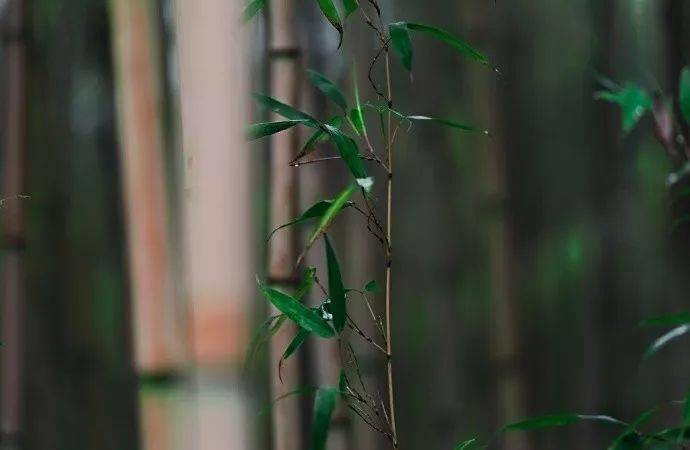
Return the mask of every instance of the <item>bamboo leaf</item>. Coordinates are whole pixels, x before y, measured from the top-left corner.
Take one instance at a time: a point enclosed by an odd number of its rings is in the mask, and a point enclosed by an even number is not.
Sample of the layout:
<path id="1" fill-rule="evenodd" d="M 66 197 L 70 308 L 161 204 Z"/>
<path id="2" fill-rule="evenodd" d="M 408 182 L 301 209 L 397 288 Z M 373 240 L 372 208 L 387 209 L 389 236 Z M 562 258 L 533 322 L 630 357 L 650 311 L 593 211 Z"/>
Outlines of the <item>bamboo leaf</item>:
<path id="1" fill-rule="evenodd" d="M 400 58 L 403 65 L 408 71 L 412 71 L 413 55 L 413 49 L 409 35 L 409 31 L 413 31 L 425 34 L 430 37 L 448 44 L 461 54 L 466 57 L 481 64 L 490 66 L 490 63 L 484 55 L 466 42 L 439 28 L 416 23 L 402 22 L 389 24 L 389 32 L 393 45 L 394 49 Z"/>
<path id="2" fill-rule="evenodd" d="M 690 426 L 690 389 L 686 395 L 684 402 L 683 417 L 683 423 L 685 427 L 686 427 Z"/>
<path id="3" fill-rule="evenodd" d="M 508 425 L 502 428 L 502 432 L 526 431 L 531 430 L 557 427 L 569 425 L 584 421 L 596 421 L 605 422 L 627 427 L 628 425 L 623 422 L 609 416 L 601 415 L 589 415 L 569 414 L 559 414 L 547 415 L 525 420 Z"/>
<path id="4" fill-rule="evenodd" d="M 629 133 L 652 107 L 653 103 L 650 97 L 646 91 L 640 87 L 632 83 L 628 83 L 621 89 L 614 91 L 602 91 L 595 94 L 595 99 L 607 101 L 619 105 L 622 111 L 622 128 L 625 133 Z"/>
<path id="5" fill-rule="evenodd" d="M 253 124 L 248 127 L 247 134 L 249 140 L 254 140 L 278 133 L 291 128 L 299 124 L 306 123 L 306 120 L 290 120 L 288 121 L 284 121 L 260 123 Z"/>
<path id="6" fill-rule="evenodd" d="M 333 1 L 334 0 L 316 0 L 320 8 L 324 15 L 327 19 L 334 27 L 338 32 L 340 41 L 338 47 L 342 46 L 343 34 L 343 27 L 339 15 L 338 11 Z"/>
<path id="7" fill-rule="evenodd" d="M 324 232 L 332 222 L 337 215 L 345 206 L 351 197 L 357 189 L 356 185 L 351 185 L 340 193 L 336 199 L 332 202 L 328 208 L 322 215 L 320 220 L 309 239 L 307 245 L 307 249 L 311 247 L 320 234 Z"/>
<path id="8" fill-rule="evenodd" d="M 287 223 L 282 225 L 271 231 L 268 238 L 270 240 L 273 235 L 278 231 L 284 228 L 300 224 L 316 218 L 322 217 L 334 203 L 334 200 L 323 200 L 316 203 L 310 207 L 298 217 Z M 342 208 L 351 206 L 351 203 L 347 202 Z"/>
<path id="9" fill-rule="evenodd" d="M 653 355 L 666 345 L 672 341 L 690 332 L 690 324 L 686 324 L 675 328 L 671 330 L 654 341 L 646 351 L 645 357 L 649 357 Z"/>
<path id="10" fill-rule="evenodd" d="M 281 315 L 272 316 L 261 324 L 254 334 L 248 348 L 244 363 L 245 370 L 250 367 L 263 346 L 281 327 L 285 320 L 285 316 L 281 314 Z"/>
<path id="11" fill-rule="evenodd" d="M 286 118 L 292 120 L 296 120 L 303 121 L 305 125 L 315 128 L 319 127 L 319 121 L 310 115 L 267 95 L 254 92 L 253 97 L 257 103 L 269 110 Z"/>
<path id="12" fill-rule="evenodd" d="M 350 119 L 352 122 L 357 133 L 361 135 L 366 135 L 366 123 L 365 123 L 363 107 L 361 103 L 357 78 L 355 70 L 353 68 L 353 81 L 355 101 L 355 106 L 350 112 Z"/>
<path id="13" fill-rule="evenodd" d="M 267 0 L 252 0 L 245 8 L 243 15 L 243 21 L 247 22 L 253 19 L 265 6 Z"/>
<path id="14" fill-rule="evenodd" d="M 301 328 L 285 350 L 279 361 L 278 368 L 279 379 L 282 383 L 282 369 L 283 363 L 293 355 L 306 340 L 310 336 L 310 332 L 306 330 Z"/>
<path id="15" fill-rule="evenodd" d="M 638 434 L 640 427 L 650 420 L 653 415 L 657 412 L 658 408 L 654 407 L 646 411 L 642 414 L 632 423 L 626 428 L 624 432 L 619 435 L 609 447 L 608 450 L 627 450 L 635 447 L 631 447 L 631 445 L 641 445 L 641 440 Z"/>
<path id="16" fill-rule="evenodd" d="M 413 49 L 406 22 L 398 22 L 389 24 L 389 33 L 393 48 L 400 59 L 402 64 L 408 71 L 412 71 Z"/>
<path id="17" fill-rule="evenodd" d="M 378 293 L 380 290 L 379 286 L 375 279 L 367 283 L 364 288 L 365 291 L 374 294 Z"/>
<path id="18" fill-rule="evenodd" d="M 311 136 L 304 145 L 299 153 L 291 162 L 291 164 L 297 163 L 302 158 L 316 149 L 316 145 L 324 142 L 330 139 L 330 135 L 321 129 L 317 129 Z M 337 128 L 340 128 L 343 121 L 343 116 L 334 116 L 325 123 Z"/>
<path id="19" fill-rule="evenodd" d="M 345 12 L 345 17 L 347 18 L 359 8 L 359 1 L 357 0 L 343 0 L 343 5 Z"/>
<path id="20" fill-rule="evenodd" d="M 658 316 L 647 318 L 639 322 L 639 326 L 643 327 L 654 326 L 662 326 L 666 325 L 670 326 L 674 326 L 686 324 L 690 324 L 690 313 L 677 313 L 679 314 L 674 314 Z"/>
<path id="21" fill-rule="evenodd" d="M 324 124 L 323 128 L 331 137 L 335 143 L 343 160 L 350 170 L 355 178 L 358 184 L 368 192 L 371 188 L 373 184 L 373 180 L 368 177 L 362 161 L 360 157 L 358 146 L 353 139 L 346 135 L 340 130 L 328 124 Z"/>
<path id="22" fill-rule="evenodd" d="M 471 125 L 463 123 L 455 122 L 450 120 L 439 118 L 425 116 L 419 115 L 412 115 L 410 116 L 406 116 L 407 119 L 417 121 L 428 121 L 436 123 L 453 128 L 460 129 L 466 131 L 481 132 L 487 135 L 489 134 L 488 130 L 481 130 Z"/>
<path id="23" fill-rule="evenodd" d="M 474 439 L 467 440 L 458 444 L 455 448 L 454 450 L 466 450 L 470 448 L 476 441 L 476 438 L 472 438 Z"/>
<path id="24" fill-rule="evenodd" d="M 331 388 L 320 388 L 317 392 L 314 404 L 314 421 L 312 431 L 312 450 L 325 450 L 331 421 L 332 414 L 335 408 L 338 390 Z"/>
<path id="25" fill-rule="evenodd" d="M 302 300 L 304 296 L 310 291 L 314 284 L 316 276 L 316 267 L 308 267 L 304 272 L 302 280 L 295 293 L 295 298 L 298 300 Z"/>
<path id="26" fill-rule="evenodd" d="M 260 410 L 258 414 L 263 415 L 270 411 L 275 404 L 287 398 L 292 397 L 298 395 L 310 394 L 315 391 L 319 389 L 318 387 L 302 387 L 291 391 L 284 394 L 274 399 L 271 403 Z"/>
<path id="27" fill-rule="evenodd" d="M 322 74 L 313 70 L 309 69 L 306 72 L 313 85 L 325 95 L 345 111 L 348 109 L 348 105 L 344 95 L 335 83 Z"/>
<path id="28" fill-rule="evenodd" d="M 331 338 L 335 336 L 334 330 L 318 313 L 304 305 L 294 298 L 273 288 L 265 287 L 257 277 L 257 282 L 264 296 L 268 300 L 280 311 L 299 326 L 304 329 L 324 338 Z"/>
<path id="29" fill-rule="evenodd" d="M 679 100 L 682 113 L 686 122 L 690 125 L 690 67 L 685 67 L 681 72 L 680 80 L 679 93 Z"/>
<path id="30" fill-rule="evenodd" d="M 342 332 L 346 322 L 346 308 L 345 289 L 342 281 L 342 277 L 337 257 L 328 237 L 324 232 L 324 237 L 326 252 L 328 279 L 328 289 L 330 301 L 329 306 L 330 311 L 333 316 L 333 324 L 337 333 Z"/>

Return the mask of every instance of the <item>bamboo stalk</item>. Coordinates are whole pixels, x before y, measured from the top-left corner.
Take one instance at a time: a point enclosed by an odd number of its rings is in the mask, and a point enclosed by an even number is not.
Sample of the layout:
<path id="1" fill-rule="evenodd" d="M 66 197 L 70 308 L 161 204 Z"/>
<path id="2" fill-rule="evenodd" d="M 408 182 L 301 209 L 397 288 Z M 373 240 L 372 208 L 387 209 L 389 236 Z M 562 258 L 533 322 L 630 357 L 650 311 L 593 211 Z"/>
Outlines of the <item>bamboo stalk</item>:
<path id="1" fill-rule="evenodd" d="M 27 72 L 28 58 L 26 40 L 26 11 L 28 7 L 26 0 L 10 0 L 7 5 L 5 54 L 7 75 L 5 112 L 2 196 L 4 200 L 2 209 L 3 239 L 5 247 L 5 256 L 2 262 L 3 303 L 2 308 L 2 340 L 3 344 L 0 373 L 0 403 L 2 443 L 11 446 L 18 446 L 23 431 L 24 391 L 23 379 L 24 327 L 24 253 L 25 245 L 24 204 L 21 197 L 25 188 L 27 123 Z"/>
<path id="2" fill-rule="evenodd" d="M 299 93 L 301 66 L 300 50 L 295 29 L 295 12 L 297 5 L 294 0 L 275 0 L 270 3 L 270 42 L 269 49 L 270 71 L 270 87 L 272 96 L 289 104 L 298 106 L 300 99 Z M 297 183 L 295 170 L 290 167 L 290 163 L 298 151 L 298 134 L 295 128 L 272 137 L 270 150 L 271 168 L 270 178 L 271 228 L 275 228 L 290 221 L 296 215 Z M 296 278 L 295 265 L 297 258 L 297 233 L 292 227 L 275 235 L 271 241 L 268 256 L 268 281 L 288 291 L 293 289 Z M 291 397 L 280 402 L 272 408 L 273 446 L 274 450 L 300 450 L 305 444 L 300 432 L 301 428 L 300 399 Z M 281 381 L 276 370 L 271 370 L 271 396 L 275 398 L 285 394 L 296 387 L 300 381 L 299 366 L 296 358 L 284 364 Z M 271 369 L 276 368 L 283 353 L 296 333 L 294 324 L 286 322 L 278 333 L 273 337 L 270 347 Z"/>

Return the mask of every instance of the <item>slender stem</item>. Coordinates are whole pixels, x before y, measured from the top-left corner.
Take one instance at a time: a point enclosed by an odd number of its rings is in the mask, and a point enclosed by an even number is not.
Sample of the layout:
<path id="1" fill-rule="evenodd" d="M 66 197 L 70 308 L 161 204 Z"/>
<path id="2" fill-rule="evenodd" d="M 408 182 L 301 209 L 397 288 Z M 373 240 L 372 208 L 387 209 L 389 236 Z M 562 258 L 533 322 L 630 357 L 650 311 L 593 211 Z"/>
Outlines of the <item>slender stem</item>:
<path id="1" fill-rule="evenodd" d="M 393 372 L 392 362 L 393 356 L 392 348 L 391 325 L 392 257 L 392 190 L 393 170 L 392 147 L 391 120 L 391 113 L 389 108 L 388 114 L 387 153 L 389 174 L 387 188 L 387 229 L 386 236 L 388 245 L 386 273 L 386 292 L 385 299 L 386 321 L 386 348 L 388 356 L 387 361 L 387 367 L 388 389 L 390 421 L 394 447 L 398 448 L 394 395 Z M 388 49 L 386 49 L 386 68 L 387 94 L 389 107 L 392 106 L 392 87 L 390 71 L 390 61 Z"/>

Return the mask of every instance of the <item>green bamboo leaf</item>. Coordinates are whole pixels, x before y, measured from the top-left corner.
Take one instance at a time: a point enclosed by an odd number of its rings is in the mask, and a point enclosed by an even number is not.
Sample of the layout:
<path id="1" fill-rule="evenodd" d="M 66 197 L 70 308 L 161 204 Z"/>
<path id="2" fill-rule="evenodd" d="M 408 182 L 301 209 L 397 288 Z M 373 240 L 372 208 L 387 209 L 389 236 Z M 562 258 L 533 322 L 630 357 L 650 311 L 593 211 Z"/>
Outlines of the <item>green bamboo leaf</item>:
<path id="1" fill-rule="evenodd" d="M 359 1 L 357 0 L 343 0 L 343 5 L 345 12 L 345 17 L 347 18 L 359 8 Z"/>
<path id="2" fill-rule="evenodd" d="M 690 389 L 686 395 L 684 402 L 683 415 L 683 425 L 686 427 L 690 426 Z"/>
<path id="3" fill-rule="evenodd" d="M 663 347 L 672 341 L 690 332 L 690 324 L 686 324 L 675 328 L 671 330 L 654 341 L 647 350 L 644 357 L 649 357 L 656 353 Z"/>
<path id="4" fill-rule="evenodd" d="M 335 200 L 323 200 L 316 203 L 310 207 L 298 217 L 287 223 L 282 225 L 271 231 L 268 237 L 269 240 L 278 231 L 287 227 L 298 225 L 313 219 L 322 217 L 329 209 L 333 204 Z M 346 204 L 341 207 L 343 208 L 348 207 L 353 204 L 347 201 Z"/>
<path id="5" fill-rule="evenodd" d="M 280 315 L 272 316 L 261 324 L 254 334 L 251 341 L 246 354 L 244 364 L 245 370 L 248 369 L 259 353 L 261 349 L 270 338 L 274 336 L 276 332 L 280 329 L 286 318 L 283 314 Z"/>
<path id="6" fill-rule="evenodd" d="M 327 19 L 334 27 L 338 32 L 340 41 L 338 47 L 342 46 L 343 34 L 343 27 L 339 15 L 338 11 L 333 1 L 334 0 L 316 0 L 320 8 L 324 15 Z"/>
<path id="7" fill-rule="evenodd" d="M 389 24 L 389 34 L 393 48 L 400 59 L 402 64 L 408 71 L 412 71 L 413 49 L 406 22 L 398 22 Z"/>
<path id="8" fill-rule="evenodd" d="M 368 177 L 362 161 L 360 157 L 359 149 L 355 141 L 340 130 L 328 124 L 324 124 L 323 129 L 329 134 L 336 145 L 343 160 L 350 170 L 355 178 L 358 184 L 368 192 L 371 188 L 374 180 Z"/>
<path id="9" fill-rule="evenodd" d="M 378 293 L 380 290 L 379 286 L 375 279 L 367 283 L 364 288 L 365 291 L 374 294 Z"/>
<path id="10" fill-rule="evenodd" d="M 267 95 L 254 92 L 253 97 L 257 103 L 269 110 L 290 120 L 296 120 L 303 121 L 305 125 L 315 128 L 319 127 L 319 121 L 310 115 Z"/>
<path id="11" fill-rule="evenodd" d="M 345 111 L 348 109 L 348 105 L 344 95 L 334 82 L 318 72 L 309 69 L 306 71 L 310 80 L 315 87 Z"/>
<path id="12" fill-rule="evenodd" d="M 312 431 L 312 450 L 325 450 L 331 421 L 332 414 L 335 408 L 338 390 L 333 388 L 320 388 L 317 392 L 314 405 L 314 421 Z"/>
<path id="13" fill-rule="evenodd" d="M 299 395 L 311 394 L 319 389 L 318 387 L 301 387 L 286 393 L 278 397 L 273 400 L 267 405 L 260 410 L 258 414 L 263 415 L 270 411 L 275 404 L 287 398 Z"/>
<path id="14" fill-rule="evenodd" d="M 306 330 L 301 328 L 285 350 L 279 361 L 278 368 L 279 379 L 282 384 L 282 369 L 283 363 L 291 357 L 295 353 L 311 334 L 310 332 Z"/>
<path id="15" fill-rule="evenodd" d="M 456 450 L 466 450 L 470 448 L 476 441 L 478 439 L 474 438 L 473 438 L 460 443 L 453 449 Z"/>
<path id="16" fill-rule="evenodd" d="M 640 321 L 638 325 L 642 327 L 655 326 L 674 326 L 686 324 L 690 324 L 690 313 L 677 313 L 679 314 L 674 314 L 650 317 Z"/>
<path id="17" fill-rule="evenodd" d="M 413 31 L 422 33 L 430 37 L 444 42 L 452 47 L 466 57 L 481 64 L 490 66 L 489 62 L 483 54 L 468 44 L 444 30 L 434 27 L 416 23 L 400 22 L 389 24 L 389 32 L 394 49 L 400 58 L 405 68 L 410 72 L 412 68 L 413 58 L 413 49 L 409 35 L 409 31 Z"/>
<path id="18" fill-rule="evenodd" d="M 605 422 L 627 427 L 627 424 L 609 416 L 601 415 L 584 415 L 567 413 L 569 414 L 560 414 L 546 415 L 518 422 L 503 427 L 501 431 L 505 432 L 524 431 L 564 426 L 574 424 L 583 421 L 596 421 Z"/>
<path id="19" fill-rule="evenodd" d="M 642 441 L 639 435 L 639 431 L 640 427 L 650 420 L 653 415 L 657 412 L 658 408 L 654 407 L 644 412 L 619 435 L 609 447 L 608 450 L 629 450 L 641 445 Z"/>
<path id="20" fill-rule="evenodd" d="M 325 232 L 329 225 L 330 225 L 337 215 L 348 203 L 351 197 L 357 190 L 357 186 L 351 185 L 340 193 L 336 199 L 331 204 L 325 212 L 323 213 L 319 222 L 309 238 L 306 249 L 310 248 L 321 233 Z"/>
<path id="21" fill-rule="evenodd" d="M 365 123 L 363 107 L 361 103 L 360 98 L 358 83 L 356 73 L 356 69 L 353 69 L 353 81 L 355 101 L 355 106 L 350 112 L 349 116 L 352 123 L 356 132 L 360 135 L 366 135 L 366 123 Z"/>
<path id="22" fill-rule="evenodd" d="M 304 272 L 303 277 L 295 293 L 295 298 L 298 300 L 302 300 L 305 295 L 310 291 L 313 286 L 315 282 L 316 276 L 316 267 L 308 267 Z"/>
<path id="23" fill-rule="evenodd" d="M 680 105 L 682 113 L 686 122 L 690 124 L 690 67 L 684 67 L 681 73 L 680 80 L 679 92 L 680 90 L 679 99 Z"/>
<path id="24" fill-rule="evenodd" d="M 339 389 L 340 393 L 343 398 L 345 397 L 348 391 L 348 382 L 347 377 L 345 373 L 345 371 L 341 370 L 339 378 Z"/>
<path id="25" fill-rule="evenodd" d="M 252 0 L 245 8 L 243 15 L 243 21 L 247 22 L 253 19 L 265 6 L 267 0 Z"/>
<path id="26" fill-rule="evenodd" d="M 338 260 L 334 250 L 327 235 L 324 232 L 324 237 L 326 253 L 328 280 L 328 291 L 331 302 L 329 304 L 329 311 L 333 316 L 333 324 L 337 333 L 342 332 L 346 322 L 346 305 L 345 292 Z"/>
<path id="27" fill-rule="evenodd" d="M 425 116 L 419 115 L 410 115 L 405 118 L 415 121 L 428 121 L 440 124 L 446 126 L 467 131 L 477 132 L 481 132 L 487 135 L 489 134 L 488 130 L 481 130 L 471 125 L 463 123 L 455 122 L 450 120 L 439 118 Z"/>
<path id="28" fill-rule="evenodd" d="M 623 88 L 613 91 L 603 91 L 595 93 L 595 99 L 607 101 L 619 105 L 622 111 L 622 128 L 625 134 L 630 132 L 644 116 L 646 113 L 652 109 L 653 103 L 650 97 L 646 91 L 640 87 L 632 83 L 628 83 Z"/>
<path id="29" fill-rule="evenodd" d="M 257 282 L 264 296 L 268 300 L 280 311 L 299 326 L 304 329 L 324 338 L 331 338 L 335 336 L 334 330 L 318 313 L 304 305 L 294 298 L 273 288 L 265 287 L 257 277 Z"/>
<path id="30" fill-rule="evenodd" d="M 295 164 L 305 156 L 317 149 L 316 148 L 317 144 L 325 142 L 330 139 L 330 135 L 321 129 L 317 129 L 311 136 L 304 145 L 299 153 L 291 162 L 291 164 Z M 339 129 L 343 121 L 343 116 L 334 116 L 325 123 Z"/>
<path id="31" fill-rule="evenodd" d="M 260 123 L 250 125 L 247 130 L 247 135 L 249 140 L 254 140 L 278 133 L 300 124 L 306 124 L 306 120 L 287 120 L 289 121 L 284 121 Z"/>

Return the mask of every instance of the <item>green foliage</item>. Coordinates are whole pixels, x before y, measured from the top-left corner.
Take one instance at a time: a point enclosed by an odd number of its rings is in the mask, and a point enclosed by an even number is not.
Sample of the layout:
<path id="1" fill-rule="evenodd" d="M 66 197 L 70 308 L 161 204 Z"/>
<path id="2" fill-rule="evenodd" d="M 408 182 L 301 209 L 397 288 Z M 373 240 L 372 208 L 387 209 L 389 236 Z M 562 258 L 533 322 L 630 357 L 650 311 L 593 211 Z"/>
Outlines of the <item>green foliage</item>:
<path id="1" fill-rule="evenodd" d="M 247 22 L 253 19 L 265 6 L 267 0 L 252 0 L 245 8 L 243 15 L 243 21 Z"/>
<path id="2" fill-rule="evenodd" d="M 269 239 L 278 231 L 287 227 L 301 224 L 310 221 L 311 219 L 322 218 L 334 204 L 335 200 L 323 200 L 316 203 L 310 207 L 298 217 L 287 223 L 282 225 L 271 231 Z M 346 201 L 343 205 L 340 206 L 340 210 L 351 205 L 351 203 Z"/>
<path id="3" fill-rule="evenodd" d="M 639 326 L 643 327 L 656 326 L 670 326 L 686 324 L 690 323 L 690 313 L 681 313 L 677 314 L 673 314 L 651 317 L 643 320 L 639 322 Z"/>
<path id="4" fill-rule="evenodd" d="M 613 88 L 607 91 L 601 91 L 595 94 L 596 99 L 607 101 L 616 104 L 620 106 L 622 111 L 622 129 L 625 133 L 629 133 L 652 107 L 652 100 L 648 93 L 642 88 L 632 83 L 627 83 L 623 88 Z"/>
<path id="5" fill-rule="evenodd" d="M 548 428 L 558 427 L 575 424 L 584 421 L 593 421 L 604 422 L 618 425 L 627 426 L 627 424 L 609 416 L 603 415 L 586 415 L 568 413 L 564 414 L 558 414 L 546 415 L 533 418 L 507 425 L 502 428 L 502 432 L 527 431 Z"/>
<path id="6" fill-rule="evenodd" d="M 357 0 L 343 0 L 343 5 L 345 12 L 345 17 L 347 18 L 359 8 L 359 1 Z"/>
<path id="7" fill-rule="evenodd" d="M 298 155 L 293 159 L 292 164 L 296 164 L 307 155 L 316 150 L 317 144 L 324 143 L 330 139 L 330 135 L 322 129 L 319 129 L 313 133 L 304 145 Z M 325 123 L 338 129 L 341 127 L 343 120 L 343 116 L 334 116 Z"/>
<path id="8" fill-rule="evenodd" d="M 314 128 L 319 128 L 319 123 L 317 119 L 306 113 L 298 110 L 282 102 L 267 95 L 254 92 L 253 97 L 258 104 L 273 112 L 291 120 L 300 121 L 304 122 L 304 124 Z"/>
<path id="9" fill-rule="evenodd" d="M 370 293 L 375 294 L 379 293 L 380 289 L 378 284 L 375 279 L 367 283 L 364 288 L 365 291 Z"/>
<path id="10" fill-rule="evenodd" d="M 341 333 L 345 325 L 347 316 L 346 309 L 345 289 L 342 280 L 339 263 L 336 256 L 335 252 L 327 235 L 324 233 L 324 238 L 326 254 L 328 277 L 328 291 L 330 302 L 328 305 L 329 310 L 333 317 L 333 322 L 336 332 Z"/>
<path id="11" fill-rule="evenodd" d="M 338 394 L 338 390 L 333 388 L 322 388 L 317 391 L 314 404 L 314 421 L 312 429 L 312 450 L 325 450 L 333 411 L 334 411 Z"/>
<path id="12" fill-rule="evenodd" d="M 348 203 L 353 194 L 358 189 L 353 184 L 341 192 L 338 196 L 330 205 L 323 214 L 318 224 L 312 233 L 307 244 L 307 250 L 313 244 L 320 234 L 325 232 L 328 227 L 333 221 L 338 214 Z"/>
<path id="13" fill-rule="evenodd" d="M 253 124 L 248 127 L 247 134 L 249 140 L 254 140 L 278 133 L 298 125 L 307 122 L 304 120 L 288 120 L 290 121 L 285 121 L 262 123 Z"/>
<path id="14" fill-rule="evenodd" d="M 682 71 L 680 76 L 679 95 L 679 100 L 681 111 L 686 122 L 690 125 L 690 67 L 685 67 Z"/>
<path id="15" fill-rule="evenodd" d="M 332 24 L 334 28 L 338 31 L 340 40 L 339 47 L 342 43 L 344 30 L 340 18 L 339 13 L 333 1 L 334 0 L 316 0 L 319 7 L 328 21 Z"/>
<path id="16" fill-rule="evenodd" d="M 347 100 L 344 95 L 334 82 L 323 75 L 313 70 L 308 69 L 306 72 L 313 85 L 322 92 L 330 99 L 346 112 L 348 108 Z"/>

